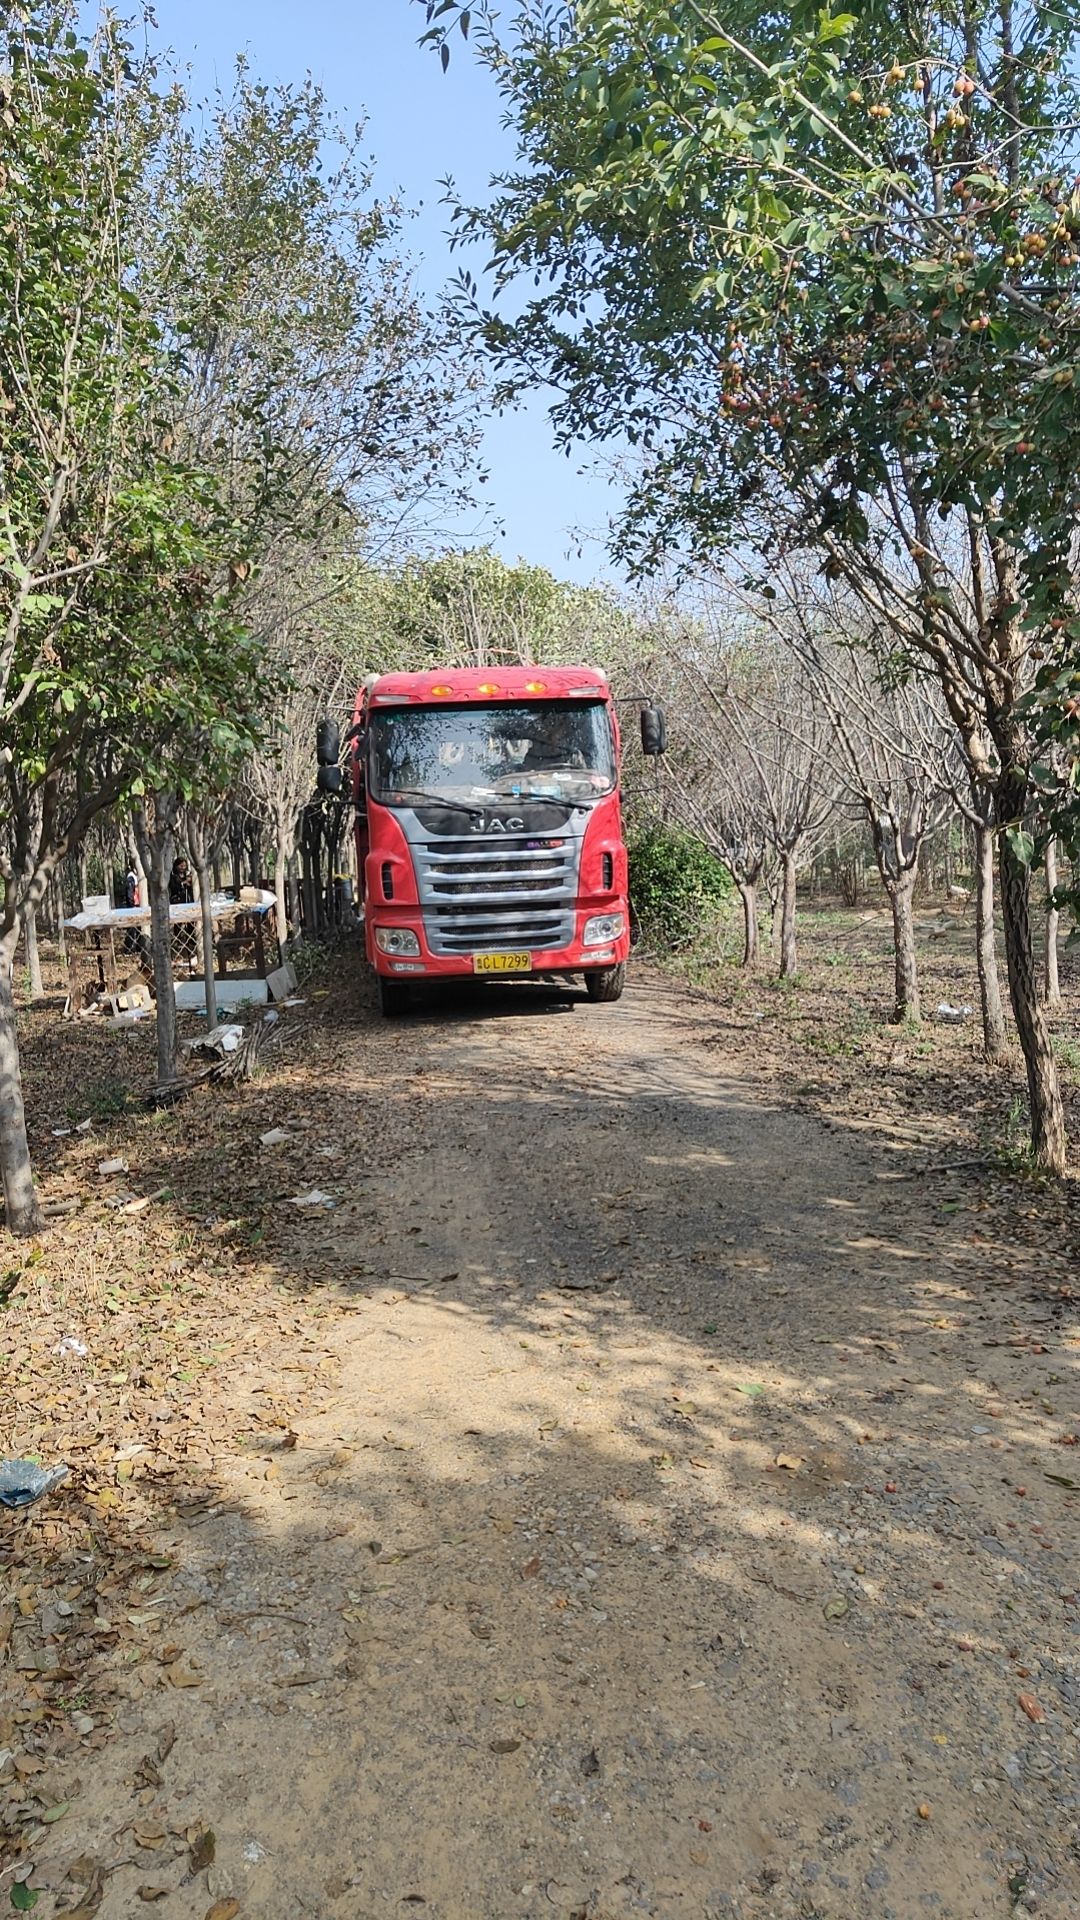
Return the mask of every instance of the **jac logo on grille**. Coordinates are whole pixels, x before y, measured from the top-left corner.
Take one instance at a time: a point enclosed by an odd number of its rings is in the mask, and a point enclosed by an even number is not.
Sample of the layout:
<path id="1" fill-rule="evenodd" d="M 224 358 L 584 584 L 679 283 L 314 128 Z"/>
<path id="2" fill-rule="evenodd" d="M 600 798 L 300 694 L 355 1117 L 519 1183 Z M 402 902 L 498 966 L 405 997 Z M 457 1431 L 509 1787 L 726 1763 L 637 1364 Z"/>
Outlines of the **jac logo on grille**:
<path id="1" fill-rule="evenodd" d="M 478 814 L 471 820 L 471 832 L 476 833 L 491 833 L 520 832 L 524 830 L 524 820 L 519 817 L 511 817 L 504 820 L 497 817 Z"/>

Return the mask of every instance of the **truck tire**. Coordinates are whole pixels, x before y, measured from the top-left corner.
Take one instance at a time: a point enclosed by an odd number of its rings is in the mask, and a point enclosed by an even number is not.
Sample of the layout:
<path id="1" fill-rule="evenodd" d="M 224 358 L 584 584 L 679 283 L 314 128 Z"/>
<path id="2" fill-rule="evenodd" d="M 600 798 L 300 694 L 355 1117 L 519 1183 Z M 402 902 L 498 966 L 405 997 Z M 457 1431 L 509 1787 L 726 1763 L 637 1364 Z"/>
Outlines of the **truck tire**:
<path id="1" fill-rule="evenodd" d="M 624 989 L 626 973 L 625 963 L 620 963 L 614 967 L 601 970 L 587 971 L 584 975 L 585 986 L 589 999 L 596 1002 L 614 1002 L 620 998 Z"/>
<path id="2" fill-rule="evenodd" d="M 404 982 L 392 980 L 382 975 L 377 975 L 379 1009 L 384 1018 L 397 1018 L 408 1012 L 412 1003 L 411 988 Z"/>

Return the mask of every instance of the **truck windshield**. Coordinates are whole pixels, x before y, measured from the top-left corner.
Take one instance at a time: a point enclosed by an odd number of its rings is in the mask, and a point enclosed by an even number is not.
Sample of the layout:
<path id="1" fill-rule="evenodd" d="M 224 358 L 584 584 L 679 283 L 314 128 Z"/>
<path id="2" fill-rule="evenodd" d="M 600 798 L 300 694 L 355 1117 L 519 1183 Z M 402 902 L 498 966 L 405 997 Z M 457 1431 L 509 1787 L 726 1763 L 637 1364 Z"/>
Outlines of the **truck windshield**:
<path id="1" fill-rule="evenodd" d="M 371 719 L 371 782 L 374 798 L 388 804 L 407 805 L 420 799 L 458 804 L 495 798 L 548 798 L 579 804 L 613 790 L 615 783 L 614 741 L 610 717 L 603 701 L 393 708 L 374 712 Z"/>

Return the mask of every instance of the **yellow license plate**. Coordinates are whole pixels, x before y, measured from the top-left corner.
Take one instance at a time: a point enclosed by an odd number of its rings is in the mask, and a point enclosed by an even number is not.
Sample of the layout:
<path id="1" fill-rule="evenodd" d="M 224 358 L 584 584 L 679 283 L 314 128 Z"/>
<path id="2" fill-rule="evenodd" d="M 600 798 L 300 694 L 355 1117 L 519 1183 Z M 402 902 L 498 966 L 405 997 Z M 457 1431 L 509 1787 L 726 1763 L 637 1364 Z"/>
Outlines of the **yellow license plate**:
<path id="1" fill-rule="evenodd" d="M 474 972 L 480 974 L 501 974 L 530 972 L 532 965 L 531 954 L 527 952 L 521 953 L 486 953 L 473 955 L 473 964 Z"/>

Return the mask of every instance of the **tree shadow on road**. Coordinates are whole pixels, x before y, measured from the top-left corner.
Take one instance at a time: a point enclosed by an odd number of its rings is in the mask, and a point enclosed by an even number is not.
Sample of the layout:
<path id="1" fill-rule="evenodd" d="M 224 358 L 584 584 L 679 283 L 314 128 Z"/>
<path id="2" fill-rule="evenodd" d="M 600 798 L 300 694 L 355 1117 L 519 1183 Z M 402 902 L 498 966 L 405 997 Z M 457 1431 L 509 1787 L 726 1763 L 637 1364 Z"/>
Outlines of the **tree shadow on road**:
<path id="1" fill-rule="evenodd" d="M 862 1147 L 766 1103 L 699 1054 L 700 1015 L 646 991 L 618 1007 L 540 1023 L 521 1003 L 382 1027 L 357 1002 L 308 1027 L 264 1082 L 132 1129 L 132 1177 L 216 1252 L 204 1284 L 235 1287 L 268 1339 L 229 1379 L 235 1420 L 203 1491 L 138 1467 L 136 1481 L 175 1560 L 166 1644 L 147 1621 L 136 1627 L 116 1738 L 66 1826 L 71 1846 L 103 1847 L 131 1810 L 134 1761 L 162 1721 L 176 1721 L 176 1752 L 152 1798 L 175 1825 L 213 1824 L 226 1887 L 259 1913 L 363 1920 L 408 1902 L 442 1920 L 629 1914 L 981 1919 L 1008 1906 L 1010 1880 L 1037 1888 L 1043 1913 L 1065 1920 L 1079 1897 L 1068 1831 L 1069 1735 L 1080 1704 L 1071 1658 L 1073 1495 L 1053 1480 L 1077 1392 L 1063 1328 L 1037 1338 L 1010 1253 L 929 1219 L 919 1192 L 883 1193 Z M 305 1314 L 313 1370 L 301 1371 L 269 1324 L 282 1307 Z M 127 1916 L 146 1859 L 111 1880 L 100 1920 Z M 169 1900 L 184 1920 L 200 1920 L 208 1902 L 198 1881 Z M 333 1191 L 333 1209 L 296 1209 L 292 1198 L 313 1184 Z M 272 1125 L 293 1136 L 272 1156 L 256 1144 Z M 178 1378 L 166 1392 L 181 1407 L 200 1390 Z"/>

